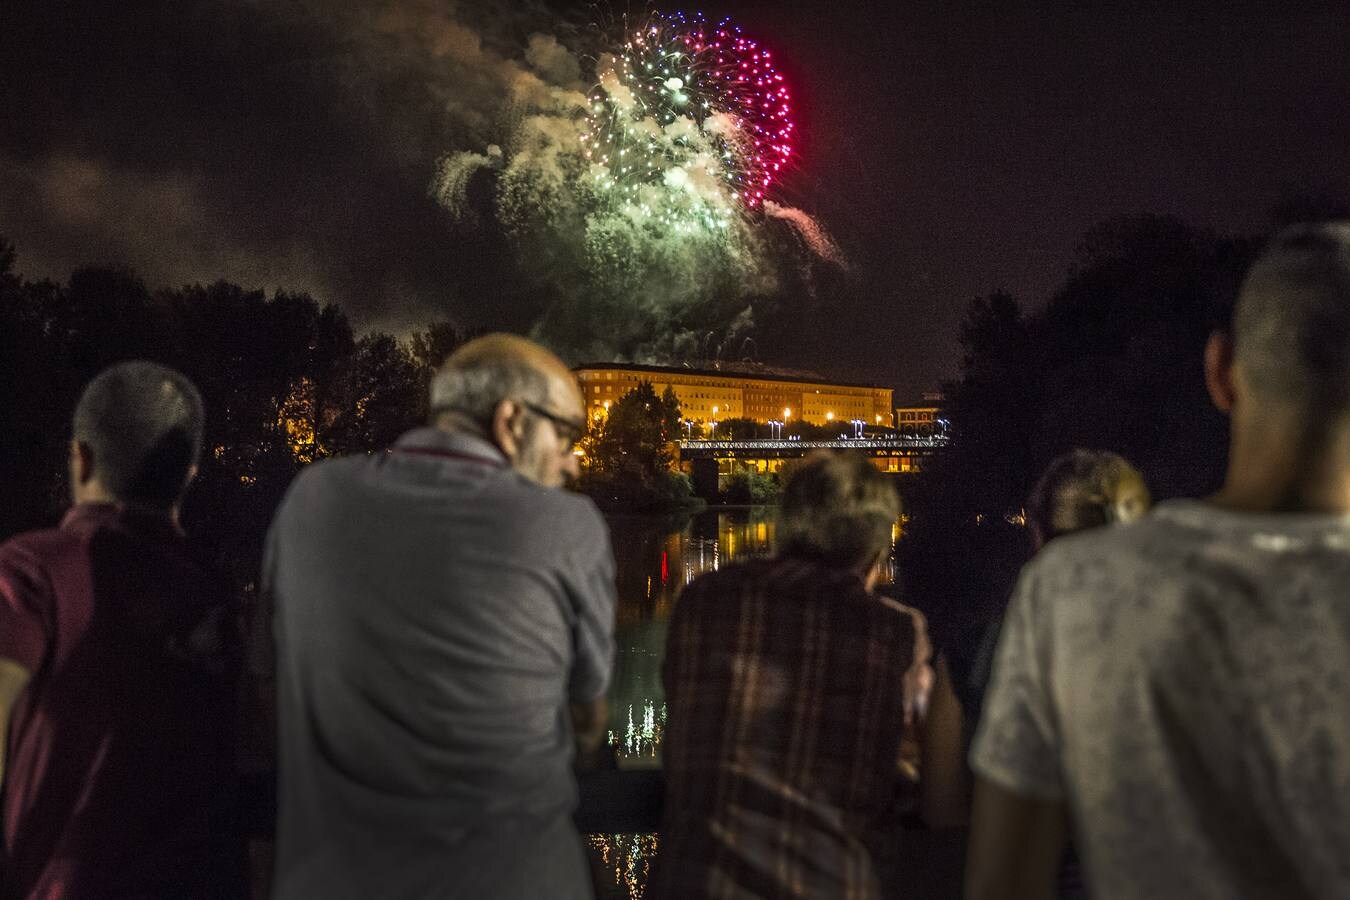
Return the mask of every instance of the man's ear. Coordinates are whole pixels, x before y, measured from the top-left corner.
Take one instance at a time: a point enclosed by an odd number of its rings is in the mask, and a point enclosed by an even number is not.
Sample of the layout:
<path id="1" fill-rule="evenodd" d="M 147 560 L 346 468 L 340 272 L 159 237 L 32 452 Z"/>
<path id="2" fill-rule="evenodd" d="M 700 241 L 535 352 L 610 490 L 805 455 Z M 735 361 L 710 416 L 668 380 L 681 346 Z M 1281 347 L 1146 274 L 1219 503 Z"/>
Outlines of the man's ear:
<path id="1" fill-rule="evenodd" d="M 507 399 L 498 403 L 494 409 L 490 425 L 491 439 L 509 460 L 514 460 L 519 451 L 521 438 L 517 424 L 520 420 L 523 409 L 516 401 Z"/>
<path id="2" fill-rule="evenodd" d="M 69 462 L 72 481 L 76 485 L 84 485 L 92 479 L 94 474 L 94 457 L 91 447 L 73 438 L 70 443 L 70 453 Z"/>
<path id="3" fill-rule="evenodd" d="M 1231 337 L 1224 332 L 1214 331 L 1210 336 L 1206 344 L 1204 355 L 1204 369 L 1206 386 L 1211 400 L 1217 409 L 1226 415 L 1230 413 L 1235 402 L 1234 377 L 1234 347 Z"/>

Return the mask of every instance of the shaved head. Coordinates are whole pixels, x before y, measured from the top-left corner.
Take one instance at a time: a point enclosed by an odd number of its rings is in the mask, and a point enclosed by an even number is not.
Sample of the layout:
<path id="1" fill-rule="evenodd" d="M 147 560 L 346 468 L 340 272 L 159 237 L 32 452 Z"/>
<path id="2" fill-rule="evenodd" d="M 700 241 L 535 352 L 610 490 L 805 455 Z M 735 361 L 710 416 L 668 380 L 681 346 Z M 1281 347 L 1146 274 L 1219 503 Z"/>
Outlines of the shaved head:
<path id="1" fill-rule="evenodd" d="M 478 422 L 488 419 L 499 402 L 508 399 L 516 399 L 544 405 L 570 403 L 580 406 L 580 396 L 571 372 L 562 360 L 544 347 L 516 335 L 498 333 L 484 336 L 464 344 L 448 358 L 432 381 L 430 403 L 433 421 L 438 420 L 446 413 L 458 414 Z"/>
<path id="2" fill-rule="evenodd" d="M 1234 313 L 1235 360 L 1251 393 L 1264 406 L 1299 410 L 1308 415 L 1339 419 L 1350 417 L 1350 222 L 1294 226 L 1276 237 L 1253 265 L 1242 286 Z"/>
<path id="3" fill-rule="evenodd" d="M 573 448 L 586 429 L 581 394 L 573 374 L 559 358 L 540 345 L 514 335 L 492 334 L 470 341 L 450 356 L 432 381 L 430 401 L 432 424 L 445 430 L 473 432 L 494 442 L 517 472 L 542 485 L 556 488 L 579 473 Z"/>
<path id="4" fill-rule="evenodd" d="M 179 500 L 197 462 L 203 438 L 203 404 L 194 384 L 178 371 L 149 361 L 134 360 L 116 364 L 100 372 L 85 388 L 76 407 L 73 424 L 73 439 L 90 451 L 100 481 L 116 500 L 169 508 Z"/>

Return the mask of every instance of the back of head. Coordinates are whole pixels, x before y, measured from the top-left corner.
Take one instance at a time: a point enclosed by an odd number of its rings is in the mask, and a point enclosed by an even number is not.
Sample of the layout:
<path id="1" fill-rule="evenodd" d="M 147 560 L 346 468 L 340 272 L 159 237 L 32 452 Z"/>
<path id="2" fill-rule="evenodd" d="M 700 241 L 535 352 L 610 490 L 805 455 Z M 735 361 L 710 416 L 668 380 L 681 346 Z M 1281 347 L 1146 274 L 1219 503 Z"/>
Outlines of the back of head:
<path id="1" fill-rule="evenodd" d="M 74 439 L 92 451 L 95 473 L 108 492 L 121 501 L 168 509 L 178 501 L 201 452 L 203 425 L 203 405 L 197 389 L 184 375 L 168 367 L 145 361 L 129 361 L 113 365 L 100 373 L 85 387 L 75 410 L 73 426 Z"/>
<path id="2" fill-rule="evenodd" d="M 571 379 L 565 364 L 546 349 L 521 337 L 507 334 L 489 334 L 466 343 L 452 354 L 433 378 L 430 387 L 430 408 L 433 423 L 438 423 L 450 416 L 459 416 L 480 425 L 490 419 L 497 404 L 506 399 L 518 399 L 539 403 L 548 400 L 552 378 Z"/>
<path id="3" fill-rule="evenodd" d="M 1055 458 L 1046 468 L 1027 500 L 1026 515 L 1040 544 L 1060 535 L 1112 523 L 1133 521 L 1143 515 L 1150 503 L 1150 496 L 1141 474 L 1122 457 L 1112 452 L 1077 449 Z"/>
<path id="4" fill-rule="evenodd" d="M 785 484 L 778 522 L 778 546 L 780 554 L 809 557 L 834 568 L 861 571 L 881 556 L 890 545 L 893 526 L 900 513 L 899 497 L 891 481 L 860 454 L 821 451 L 810 454 L 790 474 Z"/>
<path id="5" fill-rule="evenodd" d="M 1291 409 L 1320 420 L 1342 421 L 1350 411 L 1350 222 L 1292 226 L 1274 238 L 1248 272 L 1240 291 L 1234 317 L 1235 358 L 1254 399 L 1262 406 Z"/>

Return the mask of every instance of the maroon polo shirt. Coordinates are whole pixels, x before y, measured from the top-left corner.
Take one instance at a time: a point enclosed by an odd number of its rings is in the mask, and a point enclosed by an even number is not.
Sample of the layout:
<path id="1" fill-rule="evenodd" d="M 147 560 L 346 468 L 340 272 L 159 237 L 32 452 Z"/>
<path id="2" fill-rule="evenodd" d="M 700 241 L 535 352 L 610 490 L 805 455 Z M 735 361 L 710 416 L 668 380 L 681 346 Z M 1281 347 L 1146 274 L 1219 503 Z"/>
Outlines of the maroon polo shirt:
<path id="1" fill-rule="evenodd" d="M 72 508 L 57 529 L 27 533 L 0 545 L 0 655 L 27 667 L 33 678 L 12 709 L 0 801 L 3 811 L 3 856 L 0 860 L 0 898 L 229 897 L 243 895 L 241 846 L 232 807 L 237 642 L 230 595 L 187 555 L 182 534 L 167 516 L 89 503 Z"/>

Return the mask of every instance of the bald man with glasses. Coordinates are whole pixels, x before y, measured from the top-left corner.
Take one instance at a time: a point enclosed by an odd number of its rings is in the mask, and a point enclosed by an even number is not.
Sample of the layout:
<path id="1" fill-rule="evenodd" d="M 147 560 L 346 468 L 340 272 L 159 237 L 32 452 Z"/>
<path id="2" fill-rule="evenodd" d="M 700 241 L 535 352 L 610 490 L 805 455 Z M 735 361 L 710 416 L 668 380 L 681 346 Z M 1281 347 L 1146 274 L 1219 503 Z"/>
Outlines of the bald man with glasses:
<path id="1" fill-rule="evenodd" d="M 320 462 L 301 473 L 278 512 L 268 537 L 264 585 L 274 607 L 280 763 L 276 898 L 356 897 L 591 898 L 593 891 L 581 840 L 570 819 L 577 800 L 572 761 L 597 751 L 606 721 L 604 699 L 613 660 L 614 566 L 608 530 L 590 500 L 557 489 L 578 471 L 573 449 L 584 428 L 582 399 L 570 370 L 550 352 L 517 336 L 491 335 L 468 343 L 448 359 L 431 384 L 431 423 L 405 434 L 388 453 Z"/>

